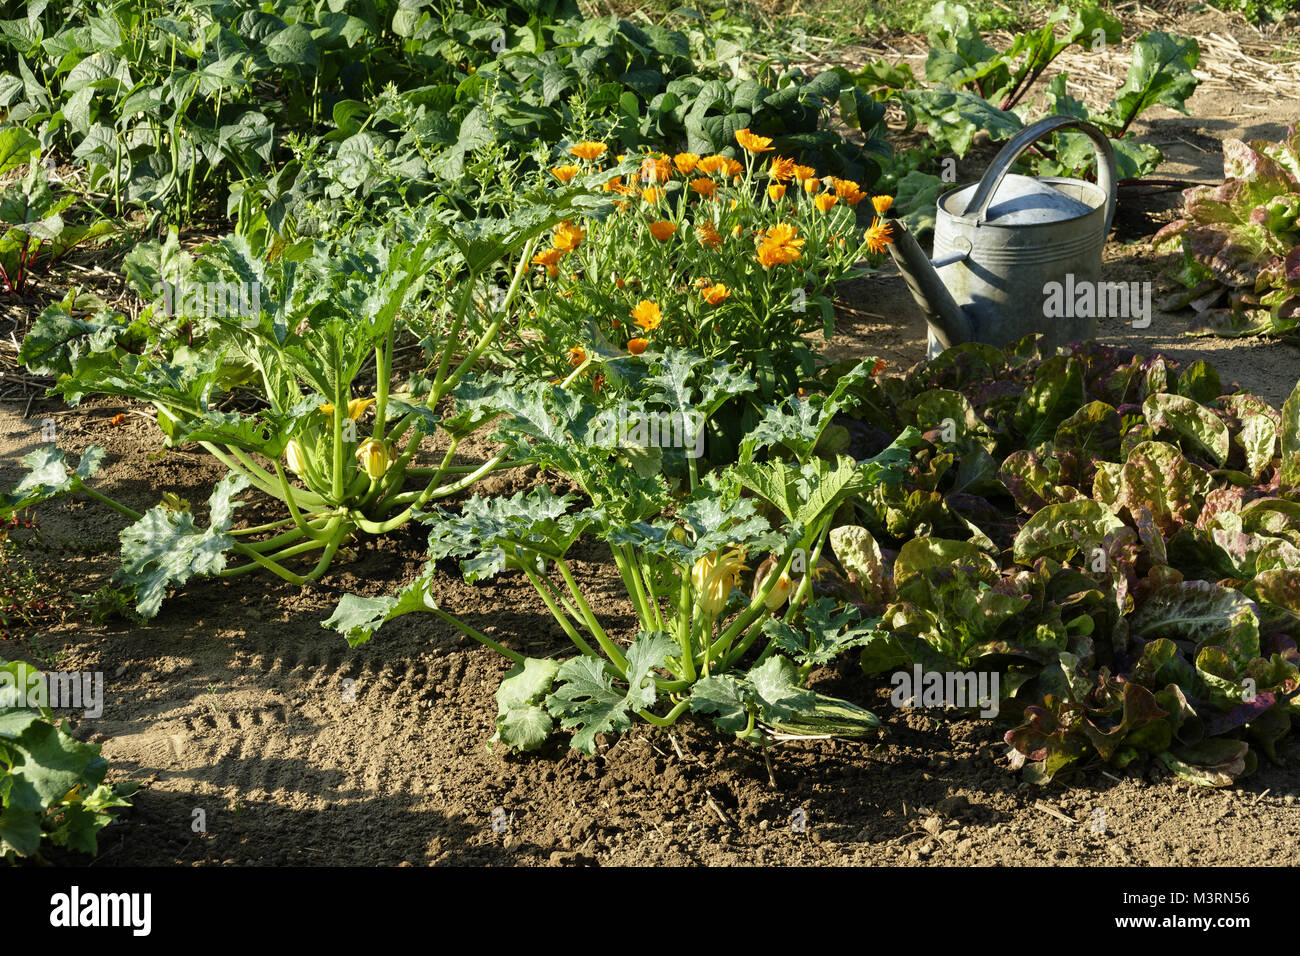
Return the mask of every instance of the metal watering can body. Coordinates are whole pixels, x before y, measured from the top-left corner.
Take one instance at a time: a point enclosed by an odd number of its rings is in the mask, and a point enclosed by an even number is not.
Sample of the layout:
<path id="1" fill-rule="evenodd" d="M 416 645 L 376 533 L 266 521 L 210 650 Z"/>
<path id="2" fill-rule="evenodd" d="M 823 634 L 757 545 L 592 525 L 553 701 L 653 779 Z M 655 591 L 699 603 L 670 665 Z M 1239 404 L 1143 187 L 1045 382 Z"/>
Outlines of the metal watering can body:
<path id="1" fill-rule="evenodd" d="M 889 249 L 929 324 L 929 357 L 962 342 L 979 342 L 1001 347 L 1032 333 L 1043 333 L 1047 349 L 1095 336 L 1095 314 L 1071 318 L 1045 315 L 1048 283 L 1097 283 L 1100 275 L 1102 251 L 1115 209 L 1117 174 L 1109 139 L 1095 126 L 1065 115 L 1046 117 L 1017 134 L 1000 150 L 979 184 L 957 187 L 938 198 L 933 261 L 926 257 L 914 237 L 895 222 L 895 235 Z M 1027 177 L 1007 173 L 1014 160 L 1041 136 L 1071 126 L 1090 137 L 1097 157 L 1097 184 L 1064 177 Z"/>

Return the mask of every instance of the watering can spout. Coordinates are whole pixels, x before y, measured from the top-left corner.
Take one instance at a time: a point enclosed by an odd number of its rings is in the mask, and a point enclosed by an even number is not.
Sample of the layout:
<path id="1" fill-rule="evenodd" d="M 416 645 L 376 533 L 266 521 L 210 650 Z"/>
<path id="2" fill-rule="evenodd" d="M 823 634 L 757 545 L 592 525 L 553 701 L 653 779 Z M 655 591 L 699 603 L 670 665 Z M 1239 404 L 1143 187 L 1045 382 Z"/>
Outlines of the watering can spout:
<path id="1" fill-rule="evenodd" d="M 974 337 L 970 316 L 958 304 L 942 281 L 936 269 L 912 235 L 895 220 L 893 224 L 893 240 L 888 247 L 914 298 L 922 310 L 935 340 L 945 349 L 964 342 L 972 341 Z"/>

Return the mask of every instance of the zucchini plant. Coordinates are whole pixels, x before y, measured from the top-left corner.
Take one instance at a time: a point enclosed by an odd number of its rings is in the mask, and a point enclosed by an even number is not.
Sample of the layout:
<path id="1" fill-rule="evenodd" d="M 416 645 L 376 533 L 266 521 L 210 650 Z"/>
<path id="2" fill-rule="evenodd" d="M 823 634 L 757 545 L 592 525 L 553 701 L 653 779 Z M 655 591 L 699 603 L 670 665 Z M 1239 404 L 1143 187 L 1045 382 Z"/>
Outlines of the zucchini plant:
<path id="1" fill-rule="evenodd" d="M 814 694 L 802 686 L 813 666 L 863 642 L 874 625 L 808 602 L 812 579 L 839 504 L 877 482 L 894 480 L 917 436 L 912 429 L 871 460 L 812 454 L 853 383 L 866 376 L 875 362 L 869 359 L 818 400 L 768 408 L 766 417 L 741 445 L 741 460 L 700 475 L 689 457 L 682 474 L 665 449 L 605 440 L 608 414 L 578 393 L 538 384 L 493 389 L 492 402 L 507 413 L 499 437 L 527 457 L 574 480 L 586 500 L 540 488 L 508 498 L 471 498 L 458 514 L 439 507 L 422 518 L 430 527 L 430 561 L 423 573 L 396 595 L 371 598 L 347 595 L 327 622 L 355 645 L 367 641 L 384 622 L 414 611 L 430 612 L 515 662 L 498 692 L 498 739 L 512 748 L 537 749 L 550 735 L 557 719 L 580 751 L 593 753 L 596 734 L 627 730 L 634 714 L 655 725 L 669 726 L 688 711 L 707 716 L 720 729 L 757 744 L 779 734 L 866 733 L 877 724 L 870 712 Z M 579 655 L 566 661 L 527 658 L 440 608 L 434 595 L 436 561 L 459 557 L 466 581 L 477 582 L 509 570 L 523 574 Z M 681 417 L 699 426 L 733 394 L 756 386 L 732 366 L 672 349 L 646 369 L 640 358 L 623 360 L 625 374 L 641 371 L 638 403 L 621 413 L 636 419 Z M 568 553 L 583 534 L 608 546 L 637 620 L 636 634 L 627 646 L 598 616 L 570 566 Z M 758 456 L 779 446 L 795 452 L 792 460 Z M 747 593 L 738 589 L 750 568 L 756 571 Z"/>
<path id="2" fill-rule="evenodd" d="M 450 394 L 468 380 L 511 314 L 534 247 L 545 233 L 579 208 L 598 212 L 604 203 L 578 187 L 554 193 L 543 190 L 508 219 L 447 223 L 417 214 L 337 243 L 305 241 L 272 261 L 254 258 L 242 237 L 227 236 L 190 263 L 173 237 L 152 255 L 139 255 L 130 266 L 138 287 L 155 287 L 161 298 L 135 318 L 102 310 L 86 317 L 60 304 L 45 310 L 22 346 L 21 357 L 35 373 L 58 377 L 53 390 L 75 405 L 86 394 L 119 396 L 152 405 L 167 444 L 196 443 L 230 469 L 210 500 L 209 526 L 201 529 L 187 507 L 167 500 L 142 515 L 91 487 L 88 481 L 104 455 L 93 446 L 70 473 L 57 446 L 43 446 L 24 459 L 31 470 L 14 492 L 0 499 L 0 515 L 58 494 L 83 493 L 128 517 L 118 580 L 135 591 L 138 611 L 148 618 L 156 614 L 169 586 L 206 573 L 227 577 L 263 569 L 297 585 L 320 577 L 352 535 L 390 533 L 433 502 L 459 492 L 506 461 L 505 451 L 482 462 L 456 463 L 459 444 L 488 417 L 483 408 L 456 410 Z M 235 496 L 250 488 L 280 502 L 282 518 L 250 527 L 234 527 Z M 394 387 L 393 357 L 400 337 L 418 330 L 426 364 L 403 387 Z M 428 463 L 420 458 L 423 439 L 440 433 L 446 440 Z M 359 391 L 373 380 L 373 394 Z"/>

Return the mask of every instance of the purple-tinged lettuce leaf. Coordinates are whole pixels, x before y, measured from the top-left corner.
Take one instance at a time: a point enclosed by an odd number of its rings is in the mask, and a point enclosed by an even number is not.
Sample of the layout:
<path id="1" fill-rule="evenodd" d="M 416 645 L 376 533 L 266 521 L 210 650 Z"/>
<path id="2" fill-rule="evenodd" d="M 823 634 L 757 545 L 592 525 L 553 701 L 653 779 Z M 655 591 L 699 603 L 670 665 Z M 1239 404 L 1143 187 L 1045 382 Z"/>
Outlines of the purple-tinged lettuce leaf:
<path id="1" fill-rule="evenodd" d="M 1123 466 L 1120 502 L 1131 510 L 1145 506 L 1150 510 L 1158 526 L 1167 534 L 1175 531 L 1182 525 L 1194 521 L 1207 494 L 1212 486 L 1212 478 L 1205 470 L 1189 462 L 1176 447 L 1160 441 L 1147 441 L 1133 448 Z"/>
<path id="2" fill-rule="evenodd" d="M 1098 502 L 1085 498 L 1051 505 L 1040 510 L 1023 526 L 1014 543 L 1013 552 L 1017 563 L 1031 565 L 1037 557 L 1045 555 L 1060 561 L 1070 560 L 1074 555 L 1082 553 L 1086 559 L 1094 549 L 1100 547 L 1107 534 L 1118 531 L 1126 526 L 1121 521 Z"/>
<path id="3" fill-rule="evenodd" d="M 1192 399 L 1174 393 L 1159 393 L 1148 396 L 1143 405 L 1143 410 L 1150 425 L 1159 433 L 1172 433 L 1190 446 L 1189 451 L 1194 451 L 1207 457 L 1217 466 L 1222 466 L 1227 460 L 1230 448 L 1230 435 L 1227 427 L 1220 418 L 1207 408 Z"/>

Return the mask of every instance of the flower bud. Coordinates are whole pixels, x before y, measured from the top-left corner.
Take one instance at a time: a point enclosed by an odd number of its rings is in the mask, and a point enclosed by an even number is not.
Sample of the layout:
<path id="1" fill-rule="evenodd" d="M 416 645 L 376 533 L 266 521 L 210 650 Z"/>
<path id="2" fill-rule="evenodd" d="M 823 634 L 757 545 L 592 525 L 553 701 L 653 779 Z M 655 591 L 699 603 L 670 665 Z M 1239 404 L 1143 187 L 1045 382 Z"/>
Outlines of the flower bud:
<path id="1" fill-rule="evenodd" d="M 360 468 L 370 479 L 379 479 L 385 474 L 392 460 L 391 452 L 383 443 L 372 438 L 365 441 L 357 449 L 356 454 Z"/>
<path id="2" fill-rule="evenodd" d="M 285 449 L 285 456 L 286 462 L 290 470 L 300 477 L 303 477 L 305 469 L 303 461 L 302 451 L 296 440 L 290 440 Z"/>

